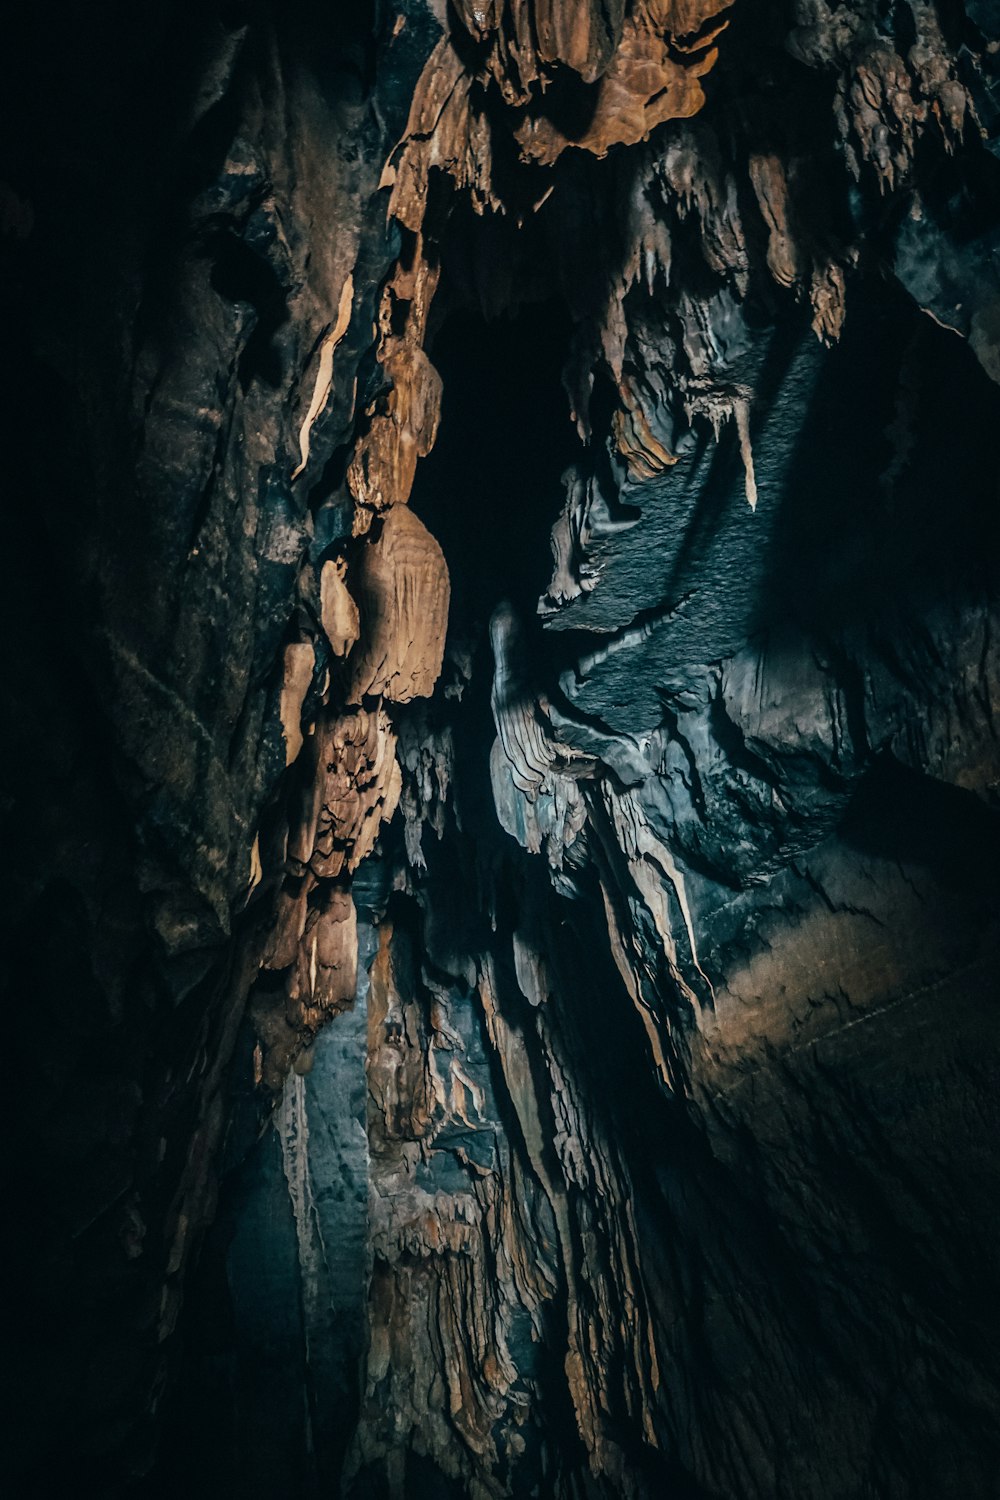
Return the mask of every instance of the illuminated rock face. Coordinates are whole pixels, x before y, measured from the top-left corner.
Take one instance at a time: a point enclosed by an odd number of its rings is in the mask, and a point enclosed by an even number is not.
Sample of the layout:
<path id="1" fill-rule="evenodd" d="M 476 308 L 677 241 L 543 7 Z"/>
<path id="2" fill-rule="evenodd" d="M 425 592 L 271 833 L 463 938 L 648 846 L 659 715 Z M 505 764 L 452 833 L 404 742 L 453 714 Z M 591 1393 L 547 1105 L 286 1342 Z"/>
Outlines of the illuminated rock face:
<path id="1" fill-rule="evenodd" d="M 26 63 L 0 180 L 10 511 L 4 561 L 7 1050 L 16 1093 L 7 1150 L 16 1252 L 11 1463 L 18 1493 L 394 1497 L 696 1497 L 700 1500 L 988 1500 L 1000 1468 L 997 960 L 1000 956 L 1000 511 L 997 482 L 1000 197 L 995 24 L 986 5 L 790 5 L 764 16 L 745 0 L 507 0 L 189 10 L 165 0 L 145 19 L 24 13 Z"/>

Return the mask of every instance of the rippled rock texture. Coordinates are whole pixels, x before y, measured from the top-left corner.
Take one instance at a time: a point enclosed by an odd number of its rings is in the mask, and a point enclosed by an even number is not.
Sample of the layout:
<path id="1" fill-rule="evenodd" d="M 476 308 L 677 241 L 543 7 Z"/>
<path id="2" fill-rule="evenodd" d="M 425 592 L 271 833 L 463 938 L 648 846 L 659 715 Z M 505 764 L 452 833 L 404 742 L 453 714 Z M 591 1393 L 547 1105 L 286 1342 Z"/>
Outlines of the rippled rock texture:
<path id="1" fill-rule="evenodd" d="M 1000 1473 L 1000 1027 L 1000 519 L 996 440 L 1000 425 L 1000 24 L 985 0 L 786 0 L 421 0 L 20 8 L 0 161 L 5 360 L 4 955 L 12 1312 L 4 1460 L 16 1495 L 660 1500 L 990 1500 Z"/>

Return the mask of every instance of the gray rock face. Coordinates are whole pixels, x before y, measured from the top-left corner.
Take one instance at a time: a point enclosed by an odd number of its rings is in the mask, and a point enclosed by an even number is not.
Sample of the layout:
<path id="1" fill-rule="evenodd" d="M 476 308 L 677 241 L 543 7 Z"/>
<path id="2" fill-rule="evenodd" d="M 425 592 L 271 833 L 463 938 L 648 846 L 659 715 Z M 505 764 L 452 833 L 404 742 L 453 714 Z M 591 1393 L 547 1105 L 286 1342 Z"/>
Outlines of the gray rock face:
<path id="1" fill-rule="evenodd" d="M 998 1085 L 1000 1081 L 1000 626 L 995 249 L 1000 213 L 990 6 L 677 4 L 465 4 L 183 6 L 165 1 L 143 18 L 23 13 L 25 67 L 0 163 L 9 519 L 4 566 L 5 1009 L 13 1077 L 10 1473 L 15 1494 L 303 1496 L 755 1500 L 990 1500 L 1000 1468 Z"/>

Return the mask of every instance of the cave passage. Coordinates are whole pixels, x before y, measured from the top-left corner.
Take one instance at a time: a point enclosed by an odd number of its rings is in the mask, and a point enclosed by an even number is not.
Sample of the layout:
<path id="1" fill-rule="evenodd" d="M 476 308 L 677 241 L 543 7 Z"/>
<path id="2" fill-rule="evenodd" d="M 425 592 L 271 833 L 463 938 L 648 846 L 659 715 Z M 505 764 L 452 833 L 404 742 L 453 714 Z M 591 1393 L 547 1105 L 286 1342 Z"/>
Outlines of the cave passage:
<path id="1" fill-rule="evenodd" d="M 419 467 L 410 503 L 440 542 L 448 560 L 453 584 L 451 624 L 481 632 L 497 604 L 506 598 L 529 620 L 552 572 L 548 537 L 562 503 L 561 474 L 581 450 L 571 423 L 562 372 L 568 351 L 569 320 L 563 307 L 551 302 L 523 307 L 516 314 L 485 319 L 481 314 L 459 308 L 448 316 L 433 338 L 431 353 L 443 381 L 441 426 L 435 446 Z"/>
<path id="2" fill-rule="evenodd" d="M 1000 33 L 987 0 L 862 0 L 760 8 L 744 0 L 382 0 L 346 8 L 307 0 L 45 7 L 24 3 L 0 113 L 0 407 L 9 513 L 0 560 L 3 991 L 10 1330 L 0 1484 L 16 1499 L 227 1500 L 996 1500 L 1000 1458 L 1000 279 Z"/>

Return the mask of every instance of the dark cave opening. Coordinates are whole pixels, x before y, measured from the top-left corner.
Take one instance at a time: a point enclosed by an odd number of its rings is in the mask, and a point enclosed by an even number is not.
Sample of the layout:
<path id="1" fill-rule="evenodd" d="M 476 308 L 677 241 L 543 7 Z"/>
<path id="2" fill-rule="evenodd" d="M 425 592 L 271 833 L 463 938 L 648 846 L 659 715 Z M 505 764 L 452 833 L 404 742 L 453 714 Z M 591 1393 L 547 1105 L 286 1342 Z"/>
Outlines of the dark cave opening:
<path id="1" fill-rule="evenodd" d="M 551 570 L 548 534 L 562 504 L 561 473 L 580 451 L 561 378 L 570 334 L 569 318 L 561 304 L 550 302 L 521 308 L 516 313 L 487 320 L 477 311 L 460 308 L 447 317 L 433 339 L 431 354 L 443 380 L 442 416 L 437 443 L 418 467 L 411 503 L 441 544 L 452 573 L 452 627 L 482 633 L 496 605 L 506 598 L 530 622 Z"/>
<path id="2" fill-rule="evenodd" d="M 821 362 L 790 457 L 785 480 L 788 497 L 774 525 L 756 613 L 759 624 L 790 622 L 821 639 L 892 628 L 900 613 L 922 611 L 955 590 L 973 597 L 985 588 L 1000 547 L 1000 513 L 990 435 L 1000 417 L 1000 396 L 965 343 L 924 315 L 898 286 L 861 274 L 850 284 L 851 314 L 842 337 Z M 775 424 L 781 424 L 781 402 L 796 398 L 779 383 L 774 396 Z"/>

